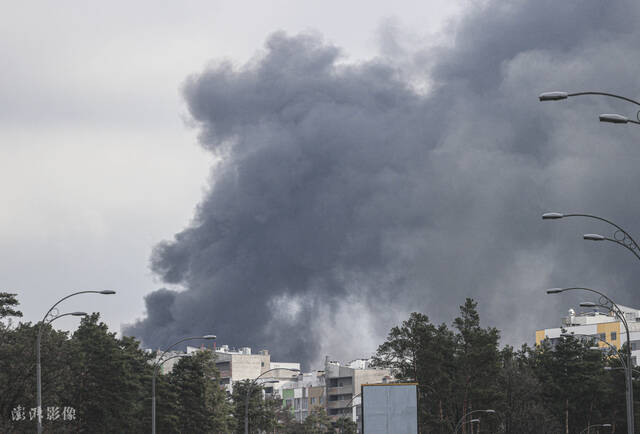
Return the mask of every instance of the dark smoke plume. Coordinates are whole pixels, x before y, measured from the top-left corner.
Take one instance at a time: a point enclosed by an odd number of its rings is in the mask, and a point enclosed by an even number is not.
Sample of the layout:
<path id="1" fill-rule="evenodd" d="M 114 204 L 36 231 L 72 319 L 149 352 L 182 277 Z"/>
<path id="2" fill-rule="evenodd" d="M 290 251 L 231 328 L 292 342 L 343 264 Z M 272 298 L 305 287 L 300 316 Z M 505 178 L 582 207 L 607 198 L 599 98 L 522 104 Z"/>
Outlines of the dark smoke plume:
<path id="1" fill-rule="evenodd" d="M 427 313 L 433 320 L 450 322 L 467 295 L 479 300 L 482 320 L 503 330 L 504 343 L 532 342 L 535 329 L 558 325 L 558 317 L 578 299 L 567 296 L 543 296 L 544 287 L 577 285 L 605 288 L 622 304 L 640 306 L 640 298 L 632 285 L 640 278 L 634 258 L 619 247 L 581 241 L 581 233 L 607 231 L 603 226 L 578 220 L 543 223 L 539 215 L 549 210 L 590 212 L 608 217 L 632 231 L 640 231 L 637 191 L 640 129 L 597 123 L 598 112 L 636 113 L 633 107 L 614 100 L 584 97 L 556 103 L 539 103 L 536 95 L 547 90 L 605 90 L 638 97 L 638 2 L 499 0 L 472 7 L 456 26 L 452 44 L 403 53 L 401 62 L 387 51 L 398 44 L 387 40 L 385 56 L 363 63 L 349 63 L 337 47 L 324 43 L 318 35 L 271 35 L 262 54 L 240 68 L 222 62 L 187 80 L 184 91 L 191 115 L 200 130 L 200 144 L 220 158 L 212 170 L 210 187 L 188 228 L 154 248 L 151 268 L 166 283 L 184 286 L 182 293 L 163 289 L 147 295 L 147 317 L 124 330 L 156 348 L 186 335 L 217 333 L 220 343 L 269 349 L 277 360 L 316 363 L 324 353 L 345 359 L 370 355 L 389 329 L 414 309 Z"/>

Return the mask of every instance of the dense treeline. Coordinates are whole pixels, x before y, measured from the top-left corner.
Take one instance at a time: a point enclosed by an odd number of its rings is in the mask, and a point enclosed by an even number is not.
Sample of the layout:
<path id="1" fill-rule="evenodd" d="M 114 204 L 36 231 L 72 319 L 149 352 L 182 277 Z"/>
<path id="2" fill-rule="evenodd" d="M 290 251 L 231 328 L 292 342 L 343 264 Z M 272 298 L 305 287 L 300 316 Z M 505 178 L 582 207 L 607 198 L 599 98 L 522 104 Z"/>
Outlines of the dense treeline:
<path id="1" fill-rule="evenodd" d="M 496 414 L 474 413 L 473 418 L 480 418 L 481 432 L 532 433 L 579 433 L 589 425 L 612 424 L 608 432 L 626 433 L 626 420 L 624 375 L 616 358 L 602 352 L 590 349 L 591 343 L 572 338 L 561 340 L 554 347 L 547 341 L 534 348 L 524 345 L 518 350 L 508 346 L 499 350 L 499 333 L 496 328 L 481 328 L 476 302 L 469 299 L 460 307 L 460 316 L 453 321 L 453 331 L 444 324 L 438 326 L 431 323 L 426 315 L 414 313 L 399 326 L 393 328 L 373 359 L 377 365 L 392 368 L 398 380 L 419 382 L 419 416 L 421 433 L 452 433 L 462 417 L 470 411 L 488 409 L 495 410 Z M 472 433 L 468 425 L 462 425 L 459 432 Z M 634 382 L 634 392 L 639 391 Z"/>
<path id="2" fill-rule="evenodd" d="M 41 343 L 43 415 L 44 433 L 80 432 L 93 434 L 122 432 L 139 433 L 151 431 L 151 414 L 152 355 L 140 348 L 139 342 L 130 337 L 119 338 L 100 321 L 98 313 L 83 317 L 78 328 L 73 334 L 57 331 L 48 325 L 44 326 Z M 244 433 L 244 403 L 248 382 L 235 383 L 233 396 L 229 396 L 219 385 L 219 372 L 215 363 L 215 353 L 201 350 L 190 357 L 181 357 L 168 375 L 158 375 L 156 387 L 157 433 Z M 0 293 L 0 326 L 0 433 L 33 433 L 36 427 L 36 414 L 31 410 L 36 408 L 36 352 L 35 347 L 38 325 L 29 323 L 14 324 L 12 317 L 21 317 L 15 294 Z M 249 391 L 249 420 L 251 433 L 265 432 L 316 434 L 334 432 L 332 424 L 323 409 L 315 411 L 302 423 L 296 422 L 289 411 L 281 408 L 281 401 L 263 400 L 260 386 L 252 385 Z M 342 433 L 355 434 L 353 422 L 341 421 Z"/>
<path id="3" fill-rule="evenodd" d="M 391 330 L 385 342 L 379 346 L 374 360 L 377 365 L 391 368 L 398 380 L 419 383 L 419 420 L 421 433 L 452 433 L 463 415 L 475 410 L 494 409 L 496 414 L 473 413 L 480 421 L 473 432 L 539 433 L 579 433 L 590 424 L 612 423 L 611 432 L 626 432 L 624 376 L 615 359 L 602 352 L 589 350 L 589 344 L 573 339 L 560 340 L 553 348 L 549 342 L 535 348 L 524 346 L 517 351 L 509 346 L 499 349 L 499 331 L 494 328 L 481 328 L 476 302 L 468 298 L 450 327 L 432 324 L 424 313 L 412 313 L 406 321 Z M 119 338 L 94 314 L 83 318 L 73 335 L 44 326 L 42 342 L 43 421 L 46 432 L 82 432 L 86 433 L 147 432 L 151 430 L 151 355 L 141 349 L 137 341 L 129 337 Z M 250 433 L 273 432 L 291 434 L 355 433 L 355 424 L 345 419 L 332 424 L 323 409 L 315 410 L 302 424 L 294 421 L 290 412 L 281 407 L 281 401 L 262 399 L 262 390 L 248 381 L 236 383 L 231 397 L 219 387 L 219 376 L 213 352 L 203 351 L 179 359 L 172 371 L 157 378 L 157 433 L 244 433 L 245 400 L 248 391 Z M 15 295 L 0 292 L 0 432 L 33 432 L 35 428 L 36 385 L 35 372 L 37 324 L 15 322 L 21 315 Z M 472 433 L 469 425 L 463 424 L 459 432 Z"/>

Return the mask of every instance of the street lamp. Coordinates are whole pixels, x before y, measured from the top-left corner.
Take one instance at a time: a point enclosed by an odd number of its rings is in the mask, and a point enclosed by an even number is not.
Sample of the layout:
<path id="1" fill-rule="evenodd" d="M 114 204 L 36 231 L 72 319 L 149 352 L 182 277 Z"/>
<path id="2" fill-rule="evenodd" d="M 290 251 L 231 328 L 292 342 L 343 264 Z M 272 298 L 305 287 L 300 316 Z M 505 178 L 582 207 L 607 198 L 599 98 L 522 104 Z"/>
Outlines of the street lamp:
<path id="1" fill-rule="evenodd" d="M 37 365 L 36 363 L 37 387 L 37 433 L 42 434 L 42 398 L 41 375 L 41 356 L 40 347 L 42 330 L 43 324 L 48 324 L 61 317 L 69 315 L 76 316 L 84 316 L 87 314 L 83 312 L 75 312 L 63 314 L 60 315 L 56 306 L 68 298 L 81 294 L 90 293 L 106 295 L 111 295 L 117 293 L 112 290 L 104 290 L 102 291 L 81 291 L 70 294 L 57 301 L 46 313 L 40 323 L 38 330 L 36 349 Z"/>
<path id="2" fill-rule="evenodd" d="M 634 104 L 640 106 L 640 102 L 634 100 L 626 97 L 614 94 L 602 92 L 596 92 L 592 91 L 572 93 L 555 91 L 553 92 L 546 92 L 539 95 L 539 101 L 555 101 L 567 99 L 569 97 L 588 95 L 597 95 L 606 96 L 623 100 Z M 620 124 L 632 123 L 640 125 L 640 112 L 639 110 L 636 116 L 637 120 L 631 120 L 624 116 L 617 114 L 601 114 L 598 119 L 602 122 Z"/>
<path id="3" fill-rule="evenodd" d="M 625 366 L 626 370 L 627 429 L 628 434 L 634 434 L 634 421 L 632 372 L 631 344 L 629 329 L 624 313 L 614 301 L 602 292 L 590 288 L 578 287 L 572 287 L 568 288 L 554 288 L 547 290 L 547 294 L 556 294 L 568 291 L 579 290 L 590 292 L 599 295 L 599 303 L 588 304 L 591 307 L 601 307 L 606 309 L 617 317 L 624 326 L 627 339 L 626 354 L 627 358 Z"/>
<path id="4" fill-rule="evenodd" d="M 595 241 L 608 241 L 613 242 L 624 247 L 630 251 L 640 260 L 640 247 L 629 233 L 624 229 L 615 223 L 607 219 L 595 215 L 580 213 L 566 213 L 550 212 L 542 215 L 542 220 L 556 220 L 569 217 L 583 217 L 598 220 L 606 223 L 616 229 L 610 237 L 608 237 L 598 234 L 586 234 L 582 237 L 586 240 Z"/>
<path id="5" fill-rule="evenodd" d="M 480 419 L 478 418 L 474 418 L 476 419 L 472 419 L 468 422 L 471 424 L 472 430 L 472 434 L 475 432 L 474 424 L 477 424 L 478 428 L 477 431 L 480 432 Z"/>
<path id="6" fill-rule="evenodd" d="M 294 372 L 300 372 L 300 370 L 295 368 L 285 368 L 282 367 L 278 368 L 273 368 L 261 373 L 261 374 L 252 380 L 247 384 L 247 390 L 245 396 L 244 430 L 245 434 L 248 434 L 249 427 L 248 414 L 249 395 L 252 388 L 262 376 L 270 372 L 277 370 L 286 370 Z"/>
<path id="7" fill-rule="evenodd" d="M 585 337 L 590 339 L 594 339 L 605 344 L 613 351 L 620 361 L 622 366 L 625 371 L 625 375 L 627 371 L 625 359 L 621 353 L 617 349 L 617 348 L 605 340 L 597 336 L 589 335 L 585 334 L 565 333 L 561 333 L 560 336 L 566 338 Z M 603 349 L 598 346 L 593 346 L 588 349 L 593 350 L 597 350 L 599 351 Z"/>
<path id="8" fill-rule="evenodd" d="M 455 434 L 457 433 L 459 429 L 462 425 L 466 417 L 472 415 L 470 414 L 479 413 L 493 414 L 497 416 L 497 414 L 495 410 L 491 409 L 486 409 L 484 410 L 474 410 L 469 412 L 462 416 L 462 417 L 458 422 L 455 428 L 454 433 Z"/>
<path id="9" fill-rule="evenodd" d="M 165 362 L 169 360 L 179 356 L 173 356 L 163 360 L 164 355 L 170 350 L 179 344 L 186 341 L 191 340 L 195 340 L 199 339 L 210 340 L 216 339 L 216 335 L 205 335 L 203 336 L 191 337 L 187 337 L 180 340 L 171 345 L 165 349 L 157 359 L 153 366 L 154 372 L 152 378 L 152 434 L 156 434 L 156 383 L 155 381 L 157 369 Z"/>
<path id="10" fill-rule="evenodd" d="M 592 428 L 601 427 L 612 427 L 612 424 L 604 423 L 606 424 L 602 424 L 588 425 L 587 428 L 583 429 L 580 433 L 581 434 L 586 432 L 588 434 L 590 433 L 590 429 Z"/>

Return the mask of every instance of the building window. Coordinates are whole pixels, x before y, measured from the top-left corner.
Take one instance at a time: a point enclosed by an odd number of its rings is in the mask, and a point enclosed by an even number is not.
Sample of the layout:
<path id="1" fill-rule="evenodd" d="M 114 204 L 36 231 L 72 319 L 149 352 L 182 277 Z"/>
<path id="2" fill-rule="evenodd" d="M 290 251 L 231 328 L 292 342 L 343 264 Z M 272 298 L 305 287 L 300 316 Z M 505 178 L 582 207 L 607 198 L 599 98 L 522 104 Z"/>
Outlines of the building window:
<path id="1" fill-rule="evenodd" d="M 303 399 L 302 402 L 302 409 L 307 409 L 308 407 L 308 401 L 307 399 Z"/>
<path id="2" fill-rule="evenodd" d="M 300 398 L 295 398 L 294 404 L 294 408 L 295 410 L 299 410 L 300 408 Z"/>
<path id="3" fill-rule="evenodd" d="M 316 399 L 317 398 L 313 397 L 311 399 L 311 405 L 315 405 L 316 403 Z"/>
<path id="4" fill-rule="evenodd" d="M 613 341 L 617 340 L 617 332 L 611 332 L 610 334 L 612 342 Z"/>
<path id="5" fill-rule="evenodd" d="M 599 333 L 598 336 L 600 340 L 605 341 L 606 341 L 606 333 Z"/>
<path id="6" fill-rule="evenodd" d="M 323 404 L 324 400 L 322 396 L 320 396 L 319 399 L 319 404 Z"/>

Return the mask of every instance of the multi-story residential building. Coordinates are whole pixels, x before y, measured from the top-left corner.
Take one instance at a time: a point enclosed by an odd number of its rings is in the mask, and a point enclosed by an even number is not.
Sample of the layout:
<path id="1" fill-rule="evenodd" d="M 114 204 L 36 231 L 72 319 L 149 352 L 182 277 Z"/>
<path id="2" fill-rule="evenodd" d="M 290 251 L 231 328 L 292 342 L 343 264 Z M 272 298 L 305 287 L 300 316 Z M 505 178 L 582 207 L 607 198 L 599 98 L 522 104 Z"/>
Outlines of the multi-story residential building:
<path id="1" fill-rule="evenodd" d="M 624 326 L 616 316 L 610 313 L 604 313 L 592 309 L 576 313 L 575 309 L 569 309 L 568 315 L 561 319 L 561 327 L 536 330 L 536 345 L 541 344 L 544 339 L 549 339 L 553 346 L 561 337 L 561 333 L 573 333 L 579 335 L 593 336 L 605 341 L 619 350 L 627 340 Z M 618 305 L 624 314 L 624 318 L 629 326 L 633 364 L 637 366 L 637 361 L 640 355 L 640 310 Z M 609 346 L 605 343 L 597 341 L 598 346 L 605 348 Z"/>
<path id="2" fill-rule="evenodd" d="M 279 393 L 285 408 L 289 408 L 297 421 L 303 421 L 315 407 L 325 407 L 325 384 L 324 371 L 314 371 L 299 375 L 296 379 L 282 384 Z"/>
<path id="3" fill-rule="evenodd" d="M 255 379 L 266 372 L 271 370 L 272 371 L 259 378 L 263 382 L 268 382 L 269 386 L 265 388 L 266 393 L 271 394 L 278 389 L 277 384 L 288 381 L 298 376 L 299 373 L 290 369 L 300 370 L 300 364 L 287 362 L 272 362 L 268 350 L 262 350 L 257 354 L 252 354 L 250 347 L 244 347 L 237 350 L 231 349 L 227 345 L 223 345 L 218 348 L 214 349 L 217 357 L 216 364 L 220 372 L 221 382 L 228 392 L 232 392 L 234 382 L 250 379 L 251 380 Z"/>
<path id="4" fill-rule="evenodd" d="M 349 417 L 360 425 L 360 399 L 359 395 L 362 385 L 387 382 L 393 379 L 388 369 L 370 368 L 369 360 L 363 359 L 355 360 L 345 365 L 327 358 L 325 362 L 325 370 L 305 373 L 293 380 L 280 386 L 280 395 L 283 401 L 283 406 L 290 409 L 296 420 L 303 421 L 315 407 L 321 407 L 326 410 L 331 419 L 335 420 L 342 416 Z"/>
<path id="5" fill-rule="evenodd" d="M 351 362 L 343 366 L 339 362 L 331 361 L 326 357 L 325 364 L 326 406 L 328 415 L 334 420 L 342 416 L 349 416 L 360 425 L 360 401 L 358 398 L 363 384 L 368 384 L 385 383 L 391 381 L 393 378 L 389 369 L 372 368 L 368 359 L 359 359 Z"/>

